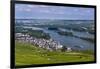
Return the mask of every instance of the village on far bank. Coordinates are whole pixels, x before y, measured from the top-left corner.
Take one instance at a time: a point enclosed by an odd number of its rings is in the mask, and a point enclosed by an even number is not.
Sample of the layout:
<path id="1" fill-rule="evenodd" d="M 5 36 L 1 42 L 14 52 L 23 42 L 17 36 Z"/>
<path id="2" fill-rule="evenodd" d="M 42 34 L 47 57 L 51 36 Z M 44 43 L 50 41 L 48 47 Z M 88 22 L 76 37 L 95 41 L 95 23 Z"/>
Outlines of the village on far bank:
<path id="1" fill-rule="evenodd" d="M 54 51 L 58 50 L 65 51 L 69 52 L 73 50 L 72 49 L 71 47 L 64 46 L 59 43 L 61 42 L 58 42 L 50 38 L 50 39 L 39 38 L 33 37 L 26 33 L 27 34 L 23 33 L 15 33 L 15 40 L 19 42 L 31 43 L 32 45 L 37 46 L 41 48 L 46 49 L 49 51 Z"/>

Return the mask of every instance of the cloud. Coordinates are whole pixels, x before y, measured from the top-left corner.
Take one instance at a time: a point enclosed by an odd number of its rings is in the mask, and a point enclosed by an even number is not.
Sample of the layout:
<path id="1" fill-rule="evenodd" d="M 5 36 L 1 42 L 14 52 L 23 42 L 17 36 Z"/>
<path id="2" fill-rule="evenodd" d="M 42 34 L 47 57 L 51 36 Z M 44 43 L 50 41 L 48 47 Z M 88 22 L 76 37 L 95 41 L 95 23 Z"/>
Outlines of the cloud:
<path id="1" fill-rule="evenodd" d="M 49 13 L 52 11 L 49 10 L 43 10 L 39 12 Z"/>
<path id="2" fill-rule="evenodd" d="M 15 7 L 16 9 L 20 7 L 18 6 L 17 4 Z"/>
<path id="3" fill-rule="evenodd" d="M 37 6 L 31 5 L 27 5 L 27 7 L 32 8 Z"/>
<path id="4" fill-rule="evenodd" d="M 40 5 L 40 7 L 45 8 L 52 7 L 50 6 L 44 5 Z"/>
<path id="5" fill-rule="evenodd" d="M 30 12 L 32 10 L 28 8 L 29 9 L 25 9 L 25 11 Z"/>
<path id="6" fill-rule="evenodd" d="M 26 7 L 31 8 L 50 8 L 52 6 L 42 5 L 26 5 Z"/>
<path id="7" fill-rule="evenodd" d="M 37 18 L 44 18 L 42 17 L 47 18 L 53 18 L 51 19 L 56 18 L 66 18 L 71 19 L 76 18 L 74 19 L 78 18 L 76 19 L 80 18 L 78 19 L 84 18 L 82 19 L 88 18 L 89 19 L 93 17 L 94 16 L 93 12 L 94 14 L 94 9 L 92 8 L 93 9 L 89 8 L 84 8 L 70 7 L 57 6 L 53 6 L 41 5 L 37 5 L 23 4 L 16 4 L 15 8 L 16 16 L 22 18 L 20 17 L 27 18 L 25 17 L 30 18 L 32 17 Z"/>

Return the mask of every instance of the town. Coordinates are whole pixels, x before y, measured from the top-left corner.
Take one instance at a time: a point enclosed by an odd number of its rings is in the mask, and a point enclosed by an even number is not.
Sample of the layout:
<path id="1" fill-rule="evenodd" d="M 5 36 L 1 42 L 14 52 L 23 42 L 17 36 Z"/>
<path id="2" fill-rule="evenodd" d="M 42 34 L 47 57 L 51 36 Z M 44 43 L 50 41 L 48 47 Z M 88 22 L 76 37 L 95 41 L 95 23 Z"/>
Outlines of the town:
<path id="1" fill-rule="evenodd" d="M 16 33 L 15 36 L 16 41 L 23 42 L 27 42 L 39 47 L 42 48 L 46 49 L 50 51 L 55 51 L 63 48 L 63 44 L 62 46 L 59 42 L 52 40 L 54 39 L 46 39 L 33 37 L 28 34 L 18 33 Z M 67 51 L 71 51 L 73 50 L 69 47 L 67 47 L 66 49 Z"/>

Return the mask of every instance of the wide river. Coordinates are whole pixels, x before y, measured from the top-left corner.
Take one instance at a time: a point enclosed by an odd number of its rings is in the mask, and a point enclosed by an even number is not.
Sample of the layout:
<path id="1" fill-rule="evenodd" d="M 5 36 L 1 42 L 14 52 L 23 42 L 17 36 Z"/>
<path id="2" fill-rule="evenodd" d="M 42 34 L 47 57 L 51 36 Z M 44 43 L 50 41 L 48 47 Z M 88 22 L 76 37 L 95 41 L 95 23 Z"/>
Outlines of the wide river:
<path id="1" fill-rule="evenodd" d="M 60 42 L 60 44 L 70 47 L 74 48 L 75 49 L 86 50 L 90 49 L 88 50 L 94 50 L 94 43 L 90 42 L 86 40 L 81 39 L 73 36 L 66 36 L 58 34 L 56 30 L 48 30 L 47 28 L 43 28 L 31 27 L 23 27 L 26 28 L 32 28 L 34 30 L 42 30 L 46 33 L 50 33 L 49 34 L 53 40 L 58 41 L 56 42 Z M 73 33 L 75 36 L 84 37 L 90 38 L 94 38 L 94 35 L 90 34 L 87 32 L 83 32 L 73 31 Z M 69 31 L 71 30 L 66 30 Z"/>
<path id="2" fill-rule="evenodd" d="M 53 40 L 60 42 L 61 44 L 66 46 L 71 47 L 75 49 L 88 50 L 86 49 L 93 50 L 94 50 L 94 43 L 81 39 L 73 36 L 67 36 L 59 35 L 57 32 L 57 31 L 45 29 L 43 29 L 44 32 L 49 33 L 49 34 Z M 77 36 L 83 37 L 94 38 L 94 36 L 90 34 L 85 32 L 81 32 L 73 31 L 73 34 Z"/>

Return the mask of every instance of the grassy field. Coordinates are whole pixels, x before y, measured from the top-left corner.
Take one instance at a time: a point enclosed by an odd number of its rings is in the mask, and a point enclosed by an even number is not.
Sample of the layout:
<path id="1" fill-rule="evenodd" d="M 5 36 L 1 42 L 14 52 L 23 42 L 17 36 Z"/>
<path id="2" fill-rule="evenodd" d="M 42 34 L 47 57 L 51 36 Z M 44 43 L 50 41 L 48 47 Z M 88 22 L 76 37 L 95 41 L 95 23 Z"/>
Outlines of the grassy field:
<path id="1" fill-rule="evenodd" d="M 50 52 L 46 50 L 40 48 L 27 43 L 22 43 L 16 42 L 15 49 L 15 60 L 16 66 L 19 65 L 23 65 L 38 64 L 50 64 L 54 63 L 52 64 L 57 63 L 63 63 L 74 62 L 78 62 L 93 61 L 94 59 L 93 54 L 84 52 L 59 52 L 61 51 Z"/>

